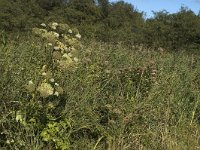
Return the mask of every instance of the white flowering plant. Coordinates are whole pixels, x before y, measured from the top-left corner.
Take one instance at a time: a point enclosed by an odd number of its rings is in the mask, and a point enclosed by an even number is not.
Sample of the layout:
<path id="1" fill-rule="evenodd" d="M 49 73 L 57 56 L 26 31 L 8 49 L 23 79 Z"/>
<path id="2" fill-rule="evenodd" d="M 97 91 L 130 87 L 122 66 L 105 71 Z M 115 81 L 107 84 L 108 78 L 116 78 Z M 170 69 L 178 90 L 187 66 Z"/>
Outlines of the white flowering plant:
<path id="1" fill-rule="evenodd" d="M 52 22 L 47 25 L 43 23 L 41 25 L 42 28 L 33 28 L 33 30 L 32 30 L 35 35 L 37 35 L 43 39 L 47 42 L 47 46 L 46 46 L 50 52 L 50 54 L 53 60 L 54 66 L 62 71 L 68 70 L 73 68 L 73 70 L 79 61 L 78 60 L 78 58 L 77 53 L 78 55 L 78 50 L 81 46 L 80 42 L 81 36 L 78 30 L 76 29 L 72 29 L 66 24 L 59 24 L 55 22 Z"/>
<path id="2" fill-rule="evenodd" d="M 29 79 L 25 85 L 25 88 L 28 102 L 26 107 L 31 109 L 27 111 L 23 110 L 19 110 L 15 117 L 17 122 L 26 127 L 28 126 L 33 127 L 40 127 L 40 136 L 44 142 L 53 142 L 57 148 L 66 149 L 61 143 L 67 144 L 67 137 L 64 143 L 62 136 L 56 137 L 57 134 L 62 134 L 67 131 L 63 131 L 63 133 L 58 133 L 60 132 L 54 130 L 58 127 L 61 128 L 69 122 L 66 123 L 63 118 L 65 114 L 65 99 L 63 99 L 67 97 L 66 84 L 65 82 L 66 76 L 70 74 L 70 72 L 75 72 L 80 64 L 79 55 L 79 49 L 82 47 L 80 42 L 81 36 L 78 30 L 70 28 L 68 24 L 61 24 L 56 22 L 52 22 L 47 24 L 43 23 L 37 28 L 33 28 L 32 31 L 39 38 L 37 39 L 42 39 L 43 46 L 45 54 L 44 58 L 42 62 L 35 73 L 35 77 Z M 49 137 L 49 133 L 55 134 L 55 136 Z M 49 126 L 56 124 L 56 126 L 51 127 Z M 29 113 L 28 117 L 24 116 Z"/>
<path id="3" fill-rule="evenodd" d="M 78 50 L 81 46 L 80 41 L 81 36 L 78 30 L 76 29 L 72 29 L 66 24 L 60 24 L 56 22 L 52 22 L 47 25 L 44 23 L 40 24 L 41 28 L 33 28 L 32 30 L 34 34 L 40 37 L 44 40 L 46 44 L 45 48 L 47 53 L 46 56 L 47 64 L 44 64 L 41 70 L 40 75 L 42 77 L 40 81 L 38 81 L 37 85 L 32 82 L 32 81 L 28 83 L 27 87 L 26 85 L 28 91 L 31 92 L 39 93 L 41 97 L 46 98 L 50 96 L 57 96 L 62 95 L 64 91 L 61 86 L 57 83 L 55 81 L 54 77 L 59 74 L 61 75 L 66 71 L 68 71 L 76 69 L 79 62 L 78 56 Z M 58 84 L 59 86 L 54 85 Z"/>

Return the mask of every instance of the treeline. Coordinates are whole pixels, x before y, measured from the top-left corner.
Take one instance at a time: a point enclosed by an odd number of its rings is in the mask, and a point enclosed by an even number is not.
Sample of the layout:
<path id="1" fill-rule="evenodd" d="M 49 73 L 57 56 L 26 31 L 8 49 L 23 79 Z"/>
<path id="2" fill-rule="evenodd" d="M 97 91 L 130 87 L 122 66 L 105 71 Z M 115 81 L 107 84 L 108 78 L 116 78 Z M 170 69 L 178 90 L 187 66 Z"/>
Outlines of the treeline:
<path id="1" fill-rule="evenodd" d="M 79 29 L 83 37 L 90 39 L 94 39 L 106 42 L 123 42 L 127 44 L 144 44 L 148 46 L 169 48 L 174 49 L 178 49 L 192 47 L 199 47 L 200 43 L 200 16 L 195 14 L 192 10 L 182 7 L 179 12 L 170 15 L 167 11 L 155 12 L 154 17 L 146 20 L 144 13 L 139 11 L 132 5 L 123 1 L 119 1 L 111 4 L 108 0 L 8 0 L 0 0 L 0 29 L 8 31 L 28 31 L 33 27 L 44 22 L 54 21 L 66 23 Z"/>

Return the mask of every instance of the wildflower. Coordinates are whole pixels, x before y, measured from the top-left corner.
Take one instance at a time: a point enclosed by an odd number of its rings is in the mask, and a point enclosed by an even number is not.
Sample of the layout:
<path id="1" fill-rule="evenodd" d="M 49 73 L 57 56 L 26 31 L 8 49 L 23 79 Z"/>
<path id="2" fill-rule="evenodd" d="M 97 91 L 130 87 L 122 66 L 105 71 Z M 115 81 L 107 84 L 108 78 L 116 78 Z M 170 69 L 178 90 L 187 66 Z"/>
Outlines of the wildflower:
<path id="1" fill-rule="evenodd" d="M 63 60 L 59 61 L 59 65 L 61 69 L 65 69 L 71 66 L 73 63 L 72 59 L 69 57 L 68 56 L 67 60 Z"/>
<path id="2" fill-rule="evenodd" d="M 46 44 L 49 46 L 50 46 L 54 45 L 51 43 Z"/>
<path id="3" fill-rule="evenodd" d="M 28 83 L 28 85 L 26 85 L 26 88 L 30 93 L 35 91 L 35 84 L 30 80 Z"/>
<path id="4" fill-rule="evenodd" d="M 31 79 L 28 83 L 29 83 L 30 86 L 31 84 L 32 86 L 33 82 Z"/>
<path id="5" fill-rule="evenodd" d="M 58 23 L 57 22 L 53 22 L 52 25 L 53 26 L 58 26 Z"/>
<path id="6" fill-rule="evenodd" d="M 59 34 L 55 32 L 54 34 L 58 39 L 59 35 Z"/>
<path id="7" fill-rule="evenodd" d="M 48 32 L 46 29 L 39 29 L 39 31 L 40 33 L 38 34 L 44 34 Z"/>
<path id="8" fill-rule="evenodd" d="M 69 48 L 65 46 L 64 48 L 65 52 L 69 52 L 71 50 Z"/>
<path id="9" fill-rule="evenodd" d="M 70 29 L 69 28 L 68 33 L 72 34 L 72 30 Z"/>
<path id="10" fill-rule="evenodd" d="M 80 34 L 76 34 L 75 37 L 79 39 L 81 39 L 81 35 Z"/>
<path id="11" fill-rule="evenodd" d="M 46 24 L 44 23 L 41 24 L 42 27 L 46 27 Z"/>
<path id="12" fill-rule="evenodd" d="M 45 72 L 46 72 L 47 68 L 47 65 L 43 65 L 42 67 L 42 71 Z"/>
<path id="13" fill-rule="evenodd" d="M 63 51 L 64 51 L 65 46 L 62 42 L 58 41 L 57 40 L 56 44 L 59 48 L 60 49 Z"/>
<path id="14" fill-rule="evenodd" d="M 77 62 L 79 61 L 77 57 L 74 57 L 74 61 Z"/>
<path id="15" fill-rule="evenodd" d="M 77 42 L 78 44 L 79 42 L 76 38 L 72 38 L 68 41 L 69 45 L 73 46 L 77 46 Z"/>
<path id="16" fill-rule="evenodd" d="M 54 90 L 50 84 L 46 83 L 42 83 L 37 89 L 38 92 L 40 93 L 41 97 L 46 98 L 51 95 L 53 95 L 53 92 Z"/>
<path id="17" fill-rule="evenodd" d="M 55 83 L 55 86 L 59 86 L 59 84 L 57 83 Z"/>
<path id="18" fill-rule="evenodd" d="M 156 72 L 152 72 L 151 75 L 155 76 L 156 74 Z"/>
<path id="19" fill-rule="evenodd" d="M 67 57 L 64 57 L 68 60 L 66 61 L 71 64 L 73 61 L 67 54 Z"/>
<path id="20" fill-rule="evenodd" d="M 54 46 L 54 50 L 59 50 L 60 48 L 58 46 Z"/>
<path id="21" fill-rule="evenodd" d="M 50 27 L 54 30 L 56 30 L 56 26 L 52 26 Z"/>
<path id="22" fill-rule="evenodd" d="M 14 143 L 14 140 L 12 138 L 11 143 Z"/>
<path id="23" fill-rule="evenodd" d="M 53 36 L 58 37 L 59 37 L 59 34 L 57 32 L 51 31 L 49 32 L 47 32 Z"/>
<path id="24" fill-rule="evenodd" d="M 16 116 L 16 118 L 15 118 L 17 122 L 22 122 L 23 121 L 23 117 L 20 111 L 17 111 Z"/>
<path id="25" fill-rule="evenodd" d="M 53 83 L 54 82 L 55 82 L 54 78 L 51 78 L 49 81 Z"/>
<path id="26" fill-rule="evenodd" d="M 48 103 L 48 108 L 51 109 L 55 108 L 54 104 L 51 102 Z"/>
<path id="27" fill-rule="evenodd" d="M 69 39 L 65 42 L 67 42 L 69 46 L 72 46 L 74 43 L 72 39 Z"/>
<path id="28" fill-rule="evenodd" d="M 48 36 L 51 36 L 53 38 L 58 38 L 59 36 L 59 34 L 57 32 L 51 31 L 49 33 L 48 31 Z"/>
<path id="29" fill-rule="evenodd" d="M 43 71 L 42 76 L 46 76 L 47 75 L 45 71 L 44 73 Z"/>
<path id="30" fill-rule="evenodd" d="M 68 56 L 70 57 L 74 56 L 70 53 L 68 53 Z"/>
<path id="31" fill-rule="evenodd" d="M 57 91 L 53 94 L 56 96 L 59 96 L 59 93 Z"/>
<path id="32" fill-rule="evenodd" d="M 6 140 L 6 144 L 11 144 L 10 140 Z"/>
<path id="33" fill-rule="evenodd" d="M 57 34 L 55 33 L 57 32 L 49 31 L 51 32 L 47 32 L 40 34 L 41 37 L 50 42 L 53 43 L 58 39 L 59 35 Z"/>
<path id="34" fill-rule="evenodd" d="M 58 25 L 58 23 L 54 22 L 51 24 L 49 24 L 49 28 L 50 27 L 54 30 L 56 30 Z"/>
<path id="35" fill-rule="evenodd" d="M 65 53 L 62 57 L 64 58 L 68 58 L 69 56 L 69 55 Z"/>
<path id="36" fill-rule="evenodd" d="M 6 143 L 9 144 L 14 143 L 14 142 L 13 138 L 10 142 L 10 140 L 6 140 Z"/>
<path id="37" fill-rule="evenodd" d="M 47 33 L 47 30 L 45 29 L 33 28 L 32 31 L 33 33 L 39 36 L 41 36 L 41 34 Z"/>

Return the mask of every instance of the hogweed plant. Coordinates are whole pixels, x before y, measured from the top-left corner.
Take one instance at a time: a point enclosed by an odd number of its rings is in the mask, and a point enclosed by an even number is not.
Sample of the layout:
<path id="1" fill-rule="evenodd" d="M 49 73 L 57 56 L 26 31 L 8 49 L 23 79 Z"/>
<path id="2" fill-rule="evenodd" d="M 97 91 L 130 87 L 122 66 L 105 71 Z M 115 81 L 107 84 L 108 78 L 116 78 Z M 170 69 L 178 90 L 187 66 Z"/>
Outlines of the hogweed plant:
<path id="1" fill-rule="evenodd" d="M 43 128 L 40 135 L 44 142 L 53 142 L 58 149 L 68 149 L 68 141 L 67 137 L 60 136 L 56 137 L 56 135 L 62 134 L 69 131 L 69 129 L 62 127 L 68 126 L 69 122 L 61 120 L 63 113 L 61 109 L 56 115 L 54 110 L 62 103 L 63 98 L 60 98 L 67 92 L 62 88 L 63 81 L 59 83 L 62 78 L 61 76 L 65 76 L 66 71 L 73 71 L 76 69 L 79 62 L 78 55 L 78 50 L 81 46 L 80 41 L 81 36 L 77 29 L 72 30 L 67 24 L 59 24 L 54 22 L 47 25 L 43 23 L 41 24 L 41 28 L 33 28 L 32 30 L 35 35 L 41 38 L 45 42 L 46 61 L 41 68 L 38 75 L 36 80 L 29 80 L 25 87 L 28 93 L 31 97 L 33 107 L 37 107 L 37 111 L 31 115 L 30 119 L 35 120 L 39 125 L 42 120 L 46 122 L 47 127 Z M 21 110 L 16 113 L 16 121 L 20 123 L 26 127 L 28 123 L 25 118 L 24 114 L 22 110 Z M 60 132 L 57 128 L 63 128 L 63 133 Z M 39 112 L 43 119 L 40 121 L 41 117 L 37 117 Z"/>
<path id="2" fill-rule="evenodd" d="M 51 59 L 52 57 L 53 62 L 51 67 L 53 66 L 57 68 L 58 69 L 63 70 L 67 69 L 71 67 L 75 67 L 75 66 L 79 61 L 79 59 L 77 57 L 78 49 L 79 49 L 81 45 L 79 39 L 80 41 L 81 36 L 79 33 L 79 32 L 76 28 L 73 32 L 67 24 L 60 24 L 53 22 L 55 23 L 50 23 L 47 27 L 44 23 L 40 25 L 44 28 L 33 28 L 33 33 L 39 36 L 44 39 L 47 42 L 46 47 L 48 52 L 49 50 L 50 54 Z M 54 69 L 56 68 L 52 68 L 50 69 Z M 54 49 L 53 50 L 53 51 L 50 50 Z"/>
<path id="3" fill-rule="evenodd" d="M 41 74 L 40 75 L 42 76 L 41 80 L 35 89 L 38 93 L 39 92 L 41 97 L 46 98 L 52 95 L 54 95 L 58 96 L 64 92 L 61 86 L 56 82 L 55 81 L 54 77 L 56 73 L 63 72 L 69 69 L 75 69 L 77 64 L 78 64 L 79 60 L 77 57 L 78 48 L 80 48 L 80 43 L 79 39 L 82 38 L 77 29 L 73 31 L 70 28 L 67 24 L 59 24 L 55 22 L 54 22 L 47 25 L 43 23 L 41 24 L 41 28 L 33 28 L 33 33 L 38 36 L 42 38 L 46 43 L 47 60 L 47 64 L 44 64 L 41 70 Z M 29 92 L 33 92 L 34 83 L 31 82 L 33 81 L 29 81 L 27 88 Z"/>

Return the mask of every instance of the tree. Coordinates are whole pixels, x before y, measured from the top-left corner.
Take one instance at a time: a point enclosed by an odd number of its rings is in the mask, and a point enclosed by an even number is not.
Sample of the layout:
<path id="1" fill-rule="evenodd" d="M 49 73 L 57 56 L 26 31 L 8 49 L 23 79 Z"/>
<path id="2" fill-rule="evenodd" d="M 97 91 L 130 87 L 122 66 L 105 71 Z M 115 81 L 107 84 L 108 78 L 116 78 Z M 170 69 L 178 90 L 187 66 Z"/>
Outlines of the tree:
<path id="1" fill-rule="evenodd" d="M 1 0 L 0 11 L 0 28 L 1 28 L 5 30 L 22 30 L 30 28 L 41 22 L 42 18 L 43 20 L 45 15 L 44 11 L 38 4 L 35 0 L 12 0 L 8 1 L 4 0 Z"/>
<path id="2" fill-rule="evenodd" d="M 194 45 L 200 44 L 200 18 L 192 11 L 187 8 L 183 7 L 182 6 L 180 10 L 178 13 L 170 14 L 166 11 L 154 12 L 154 18 L 150 19 L 147 20 L 146 27 L 146 40 L 151 46 L 160 47 L 160 46 L 172 49 L 178 49 Z"/>
<path id="3" fill-rule="evenodd" d="M 53 9 L 54 7 L 58 7 L 63 6 L 61 5 L 65 2 L 62 0 L 38 0 L 36 1 L 40 6 L 40 7 L 46 10 L 48 10 L 48 11 Z"/>
<path id="4" fill-rule="evenodd" d="M 88 24 L 94 24 L 98 19 L 99 21 L 100 16 L 100 12 L 94 0 L 69 0 L 67 3 L 67 10 L 68 14 L 66 14 L 67 18 L 77 24 L 87 23 Z"/>
<path id="5" fill-rule="evenodd" d="M 98 4 L 100 8 L 102 16 L 103 19 L 107 17 L 109 12 L 109 1 L 107 0 L 98 0 Z"/>

